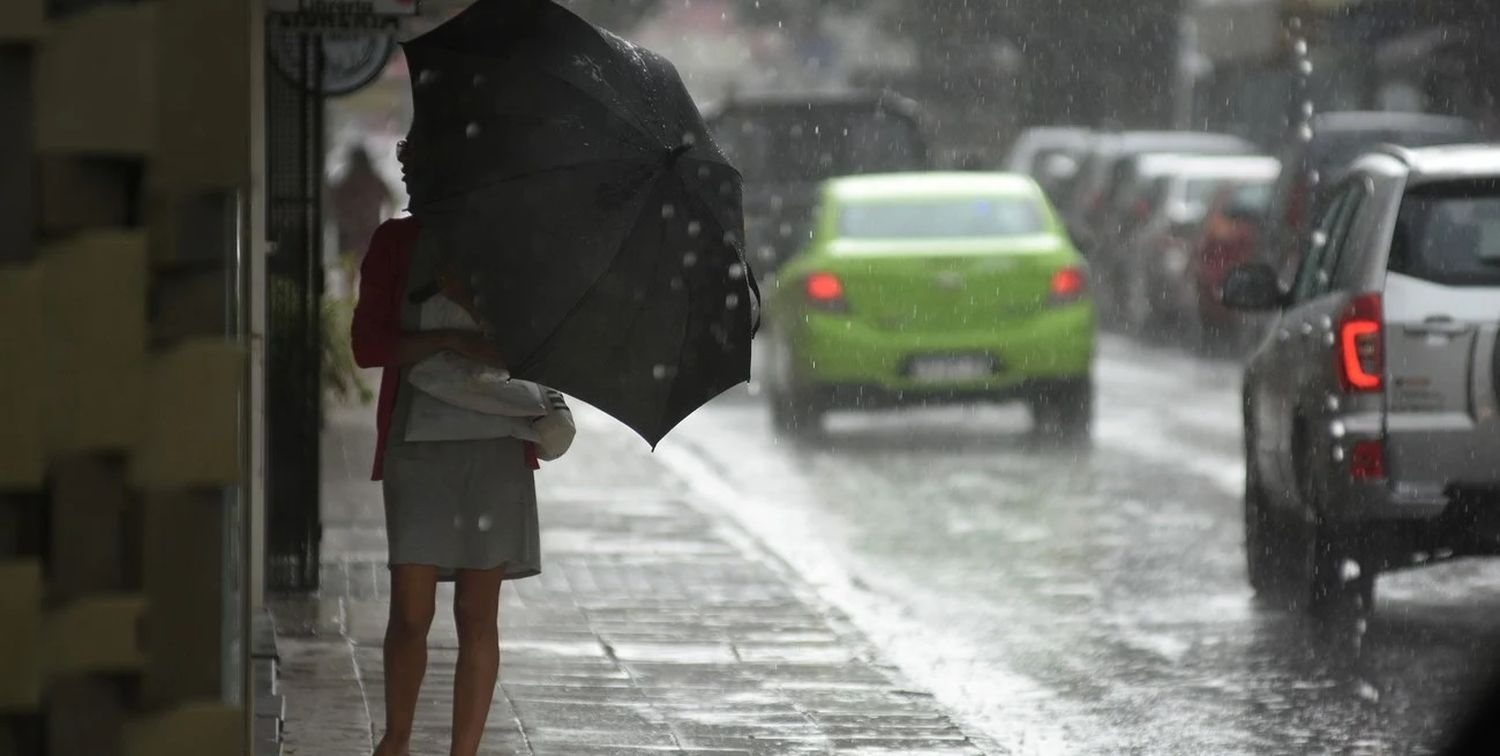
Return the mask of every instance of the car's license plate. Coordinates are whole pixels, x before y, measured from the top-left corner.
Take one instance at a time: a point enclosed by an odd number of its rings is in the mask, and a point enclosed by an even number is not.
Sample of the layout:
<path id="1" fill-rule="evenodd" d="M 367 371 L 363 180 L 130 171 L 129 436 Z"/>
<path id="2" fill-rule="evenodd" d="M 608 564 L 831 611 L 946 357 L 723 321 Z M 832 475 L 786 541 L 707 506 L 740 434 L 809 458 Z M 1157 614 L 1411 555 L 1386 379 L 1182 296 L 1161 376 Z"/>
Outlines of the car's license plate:
<path id="1" fill-rule="evenodd" d="M 992 375 L 995 371 L 995 360 L 988 355 L 963 355 L 959 356 L 927 357 L 914 359 L 909 366 L 909 374 L 912 379 L 925 382 L 951 382 L 981 379 Z"/>

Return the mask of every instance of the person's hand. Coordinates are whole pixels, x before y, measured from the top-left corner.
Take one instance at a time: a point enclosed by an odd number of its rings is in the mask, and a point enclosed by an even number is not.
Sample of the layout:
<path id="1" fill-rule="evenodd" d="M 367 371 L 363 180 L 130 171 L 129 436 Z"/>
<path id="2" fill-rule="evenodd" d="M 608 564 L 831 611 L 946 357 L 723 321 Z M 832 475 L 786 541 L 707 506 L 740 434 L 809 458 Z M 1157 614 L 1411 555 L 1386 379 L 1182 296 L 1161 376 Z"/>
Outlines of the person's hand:
<path id="1" fill-rule="evenodd" d="M 449 348 L 453 351 L 476 362 L 495 368 L 505 370 L 507 367 L 498 349 L 482 334 L 477 332 L 455 331 L 451 339 Z"/>

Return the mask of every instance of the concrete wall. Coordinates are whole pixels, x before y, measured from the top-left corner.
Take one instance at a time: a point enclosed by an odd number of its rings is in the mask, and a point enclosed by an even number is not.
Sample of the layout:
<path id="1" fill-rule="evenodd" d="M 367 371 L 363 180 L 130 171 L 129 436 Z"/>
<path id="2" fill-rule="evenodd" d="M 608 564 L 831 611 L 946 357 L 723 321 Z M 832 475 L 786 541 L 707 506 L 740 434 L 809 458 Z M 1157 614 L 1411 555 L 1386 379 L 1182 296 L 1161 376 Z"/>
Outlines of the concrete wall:
<path id="1" fill-rule="evenodd" d="M 257 471 L 250 441 L 257 409 L 250 404 L 253 261 L 264 254 L 252 216 L 258 185 L 257 85 L 260 67 L 258 0 L 159 0 L 130 3 L 7 1 L 0 3 L 0 297 L 0 407 L 6 430 L 0 437 L 0 715 L 0 754 L 232 754 L 245 752 L 249 723 L 244 662 L 253 545 L 251 508 Z"/>

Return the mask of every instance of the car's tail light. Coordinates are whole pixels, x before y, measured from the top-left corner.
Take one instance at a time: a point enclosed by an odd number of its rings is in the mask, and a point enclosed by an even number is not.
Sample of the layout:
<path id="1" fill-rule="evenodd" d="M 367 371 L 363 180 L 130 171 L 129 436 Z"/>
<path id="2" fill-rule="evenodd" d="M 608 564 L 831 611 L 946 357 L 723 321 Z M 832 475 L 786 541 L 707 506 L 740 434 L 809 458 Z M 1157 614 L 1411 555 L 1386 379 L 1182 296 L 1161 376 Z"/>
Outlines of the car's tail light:
<path id="1" fill-rule="evenodd" d="M 1349 457 L 1350 473 L 1352 478 L 1359 480 L 1380 480 L 1386 477 L 1384 441 L 1374 440 L 1356 442 L 1353 446 Z"/>
<path id="2" fill-rule="evenodd" d="M 1336 351 L 1337 367 L 1343 389 L 1347 392 L 1374 392 L 1382 389 L 1383 357 L 1382 310 L 1380 294 L 1373 293 L 1357 296 L 1347 305 L 1338 322 Z"/>
<path id="3" fill-rule="evenodd" d="M 804 281 L 804 291 L 809 303 L 818 308 L 835 311 L 843 311 L 846 307 L 843 283 L 835 274 L 824 272 L 809 274 Z"/>
<path id="4" fill-rule="evenodd" d="M 1078 267 L 1065 267 L 1054 272 L 1050 281 L 1050 303 L 1055 304 L 1063 304 L 1077 301 L 1083 297 L 1087 289 L 1087 280 L 1083 270 Z"/>

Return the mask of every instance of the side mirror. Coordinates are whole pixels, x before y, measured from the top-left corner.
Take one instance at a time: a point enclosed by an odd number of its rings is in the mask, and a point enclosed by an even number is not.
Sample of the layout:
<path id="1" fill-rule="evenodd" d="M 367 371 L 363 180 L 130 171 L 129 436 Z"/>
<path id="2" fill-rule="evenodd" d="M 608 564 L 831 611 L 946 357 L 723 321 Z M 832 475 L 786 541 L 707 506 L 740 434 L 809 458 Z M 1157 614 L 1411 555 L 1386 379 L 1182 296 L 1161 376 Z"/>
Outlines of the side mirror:
<path id="1" fill-rule="evenodd" d="M 1231 270 L 1225 279 L 1222 289 L 1222 301 L 1228 308 L 1250 311 L 1276 309 L 1283 305 L 1284 297 L 1276 272 L 1270 266 L 1263 263 L 1252 263 L 1237 267 Z"/>

